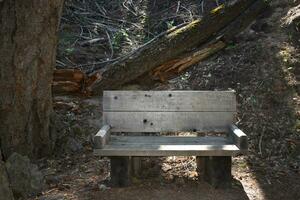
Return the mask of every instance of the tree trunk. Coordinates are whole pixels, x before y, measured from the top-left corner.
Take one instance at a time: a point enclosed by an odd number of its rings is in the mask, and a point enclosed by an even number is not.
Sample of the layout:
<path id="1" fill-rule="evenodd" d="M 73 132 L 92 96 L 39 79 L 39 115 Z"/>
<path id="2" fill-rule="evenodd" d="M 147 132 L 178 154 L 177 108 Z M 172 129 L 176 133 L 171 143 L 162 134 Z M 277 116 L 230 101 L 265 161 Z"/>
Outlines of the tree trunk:
<path id="1" fill-rule="evenodd" d="M 192 64 L 196 63 L 221 49 L 226 45 L 227 40 L 232 38 L 232 35 L 235 35 L 249 25 L 266 6 L 265 0 L 239 0 L 227 7 L 221 6 L 214 9 L 206 16 L 187 25 L 175 30 L 171 30 L 147 43 L 139 49 L 106 67 L 106 69 L 101 72 L 101 76 L 97 82 L 92 86 L 94 93 L 99 93 L 104 89 L 114 89 L 119 87 L 124 84 L 134 80 L 148 73 L 160 76 L 155 68 L 158 68 L 171 71 L 175 68 L 178 73 L 182 71 Z M 178 66 L 173 68 L 176 63 Z M 182 62 L 183 58 L 187 58 Z"/>
<path id="2" fill-rule="evenodd" d="M 51 136 L 49 132 L 49 123 L 52 110 L 52 100 L 51 89 L 52 75 L 55 63 L 57 39 L 57 33 L 63 0 L 2 0 L 0 3 L 0 70 L 0 87 L 1 91 L 0 100 L 0 146 L 5 159 L 13 152 L 15 152 L 32 157 L 38 157 L 46 154 L 50 152 L 52 146 L 51 141 Z"/>

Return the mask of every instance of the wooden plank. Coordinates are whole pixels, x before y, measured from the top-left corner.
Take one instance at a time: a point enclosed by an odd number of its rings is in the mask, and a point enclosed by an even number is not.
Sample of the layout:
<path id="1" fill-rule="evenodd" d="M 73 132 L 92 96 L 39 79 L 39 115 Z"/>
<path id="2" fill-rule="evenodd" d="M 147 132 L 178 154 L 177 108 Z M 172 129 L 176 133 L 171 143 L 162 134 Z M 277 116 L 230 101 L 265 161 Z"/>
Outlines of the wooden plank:
<path id="1" fill-rule="evenodd" d="M 228 135 L 231 140 L 242 150 L 248 150 L 248 142 L 247 135 L 241 130 L 236 126 L 235 125 L 231 125 L 230 124 L 229 129 Z"/>
<path id="2" fill-rule="evenodd" d="M 231 167 L 232 161 L 230 156 L 217 156 L 219 157 L 214 156 L 210 156 L 208 157 L 204 157 L 204 166 L 200 166 L 203 167 L 203 179 L 209 183 L 209 184 L 215 188 L 221 188 L 225 189 L 226 188 L 230 188 L 232 184 L 232 180 Z"/>
<path id="3" fill-rule="evenodd" d="M 131 157 L 131 161 L 132 175 L 136 177 L 139 177 L 141 175 L 142 171 L 142 157 Z"/>
<path id="4" fill-rule="evenodd" d="M 160 145 L 211 145 L 215 145 L 234 144 L 228 139 L 229 138 L 216 136 L 200 137 L 194 136 L 196 137 L 190 136 L 113 136 L 112 134 L 109 144 L 112 145 L 120 145 L 118 146 L 127 145 L 153 145 L 151 144 Z"/>
<path id="5" fill-rule="evenodd" d="M 197 170 L 196 168 L 198 175 L 198 180 L 202 180 L 202 181 L 204 180 L 205 166 L 206 156 L 196 156 L 196 160 Z"/>
<path id="6" fill-rule="evenodd" d="M 235 91 L 104 91 L 103 100 L 103 110 L 106 111 L 158 111 L 162 112 L 167 111 L 197 111 L 201 112 L 212 111 L 221 111 L 236 112 L 236 106 Z"/>
<path id="7" fill-rule="evenodd" d="M 113 187 L 125 187 L 130 185 L 131 181 L 131 158 L 129 157 L 110 157 L 111 162 L 111 166 L 110 175 L 111 176 L 110 185 Z"/>
<path id="8" fill-rule="evenodd" d="M 97 148 L 102 148 L 108 143 L 110 136 L 110 126 L 108 125 L 104 125 L 98 132 L 94 137 L 94 147 Z"/>
<path id="9" fill-rule="evenodd" d="M 218 132 L 223 131 L 228 131 L 228 125 L 233 123 L 233 118 L 234 112 L 103 112 L 103 119 L 105 124 L 109 124 L 112 128 L 111 132 L 151 132 L 174 131 L 214 131 Z"/>
<path id="10" fill-rule="evenodd" d="M 96 150 L 94 151 L 96 155 L 109 156 L 167 156 L 171 155 L 176 156 L 191 156 L 195 155 L 210 156 L 214 156 L 231 155 L 238 152 L 239 150 L 236 146 L 230 143 L 231 141 L 224 137 L 215 137 L 211 136 L 207 137 L 193 137 L 159 136 L 111 136 L 110 144 L 108 144 L 102 149 Z"/>
<path id="11" fill-rule="evenodd" d="M 114 145 L 108 144 L 102 149 L 94 149 L 94 154 L 102 156 L 231 156 L 236 154 L 239 152 L 239 148 L 235 145 L 225 145 L 227 144 L 221 145 L 158 145 L 154 144 L 150 145 L 141 144 L 121 145 Z"/>

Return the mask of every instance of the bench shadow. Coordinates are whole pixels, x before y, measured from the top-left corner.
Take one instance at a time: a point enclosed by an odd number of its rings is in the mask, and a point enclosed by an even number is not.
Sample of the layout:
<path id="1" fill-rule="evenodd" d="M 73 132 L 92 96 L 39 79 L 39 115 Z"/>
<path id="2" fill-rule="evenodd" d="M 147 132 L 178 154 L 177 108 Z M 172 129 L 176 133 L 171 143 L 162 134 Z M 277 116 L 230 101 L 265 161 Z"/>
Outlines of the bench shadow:
<path id="1" fill-rule="evenodd" d="M 170 169 L 167 171 L 164 169 L 169 157 L 143 157 L 142 172 L 139 177 L 133 177 L 131 186 L 123 188 L 112 188 L 106 191 L 98 191 L 93 196 L 94 200 L 100 197 L 103 199 L 112 200 L 116 199 L 136 200 L 140 199 L 147 200 L 153 199 L 176 200 L 178 199 L 189 200 L 199 199 L 204 200 L 221 200 L 225 199 L 236 200 L 247 200 L 249 199 L 240 181 L 233 179 L 232 182 L 232 187 L 228 189 L 215 189 L 207 183 L 199 179 L 197 175 L 191 178 L 185 173 L 189 170 L 192 174 L 196 169 L 186 170 L 181 170 L 189 163 L 195 167 L 195 158 L 189 157 L 178 157 L 181 166 L 177 166 L 178 170 Z M 172 177 L 170 181 L 170 176 Z"/>

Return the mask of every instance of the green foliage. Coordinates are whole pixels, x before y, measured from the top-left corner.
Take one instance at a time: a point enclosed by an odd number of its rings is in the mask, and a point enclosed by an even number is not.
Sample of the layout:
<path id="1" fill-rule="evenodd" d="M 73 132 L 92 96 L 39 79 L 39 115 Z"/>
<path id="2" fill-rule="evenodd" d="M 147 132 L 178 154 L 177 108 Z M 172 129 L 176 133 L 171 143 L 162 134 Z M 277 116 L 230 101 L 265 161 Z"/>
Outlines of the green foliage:
<path id="1" fill-rule="evenodd" d="M 65 53 L 68 55 L 70 55 L 74 52 L 75 48 L 71 47 L 65 49 Z"/>
<path id="2" fill-rule="evenodd" d="M 170 29 L 174 27 L 174 20 L 170 20 L 172 21 L 167 21 L 166 24 L 167 24 L 167 28 Z"/>
<path id="3" fill-rule="evenodd" d="M 120 48 L 121 44 L 125 41 L 129 41 L 130 43 L 131 39 L 130 41 L 129 36 L 125 29 L 120 29 L 119 31 L 115 33 L 112 39 L 112 43 L 113 47 L 117 49 Z"/>
<path id="4" fill-rule="evenodd" d="M 237 48 L 235 47 L 237 46 L 233 43 L 229 44 L 228 44 L 226 48 L 226 50 L 229 50 Z"/>

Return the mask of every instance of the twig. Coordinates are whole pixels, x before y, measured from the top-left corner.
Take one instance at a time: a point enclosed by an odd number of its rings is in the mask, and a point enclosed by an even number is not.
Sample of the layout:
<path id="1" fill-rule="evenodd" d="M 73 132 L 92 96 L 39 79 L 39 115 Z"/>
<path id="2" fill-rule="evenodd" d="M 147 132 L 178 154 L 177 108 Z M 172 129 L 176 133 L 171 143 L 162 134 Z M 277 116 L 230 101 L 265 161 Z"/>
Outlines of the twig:
<path id="1" fill-rule="evenodd" d="M 61 61 L 57 60 L 56 61 L 57 63 L 63 66 L 66 66 L 66 64 Z"/>
<path id="2" fill-rule="evenodd" d="M 127 2 L 127 0 L 122 3 L 122 4 L 125 9 L 126 9 L 135 16 L 138 16 L 136 12 L 134 12 L 125 5 Z"/>
<path id="3" fill-rule="evenodd" d="M 109 34 L 106 30 L 106 36 L 107 34 L 109 44 L 111 49 L 111 53 L 110 58 L 112 58 L 114 54 L 113 45 Z"/>
<path id="4" fill-rule="evenodd" d="M 83 29 L 81 25 L 80 27 L 81 31 L 79 36 L 77 37 L 81 37 L 83 33 Z M 74 46 L 75 46 L 79 39 L 77 38 L 73 44 L 71 45 Z"/>
<path id="5" fill-rule="evenodd" d="M 201 0 L 200 5 L 201 3 L 201 12 L 203 15 L 204 11 L 204 0 Z"/>
<path id="6" fill-rule="evenodd" d="M 176 15 L 179 11 L 181 2 L 179 1 L 178 0 L 177 4 Z"/>
<path id="7" fill-rule="evenodd" d="M 98 3 L 96 2 L 95 2 L 97 9 L 98 7 L 99 12 L 100 12 L 104 15 L 106 15 L 105 9 L 102 10 Z"/>
<path id="8" fill-rule="evenodd" d="M 73 62 L 67 57 L 64 58 L 73 65 L 75 66 L 77 65 Z"/>
<path id="9" fill-rule="evenodd" d="M 191 11 L 185 7 L 181 5 L 181 7 L 187 11 L 189 13 L 191 21 L 193 19 L 193 15 Z"/>

